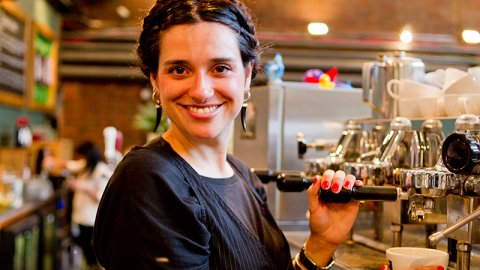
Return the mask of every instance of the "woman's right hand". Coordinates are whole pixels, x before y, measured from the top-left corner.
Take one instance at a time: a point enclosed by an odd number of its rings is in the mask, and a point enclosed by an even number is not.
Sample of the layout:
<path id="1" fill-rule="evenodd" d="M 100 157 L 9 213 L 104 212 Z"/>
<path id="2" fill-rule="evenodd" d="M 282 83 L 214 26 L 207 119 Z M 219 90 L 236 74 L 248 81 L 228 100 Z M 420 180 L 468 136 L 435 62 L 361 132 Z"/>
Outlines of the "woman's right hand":
<path id="1" fill-rule="evenodd" d="M 344 171 L 340 171 L 326 170 L 322 176 L 316 176 L 312 184 L 307 191 L 309 202 L 309 215 L 310 235 L 305 244 L 305 250 L 314 261 L 320 265 L 325 265 L 328 261 L 335 250 L 343 241 L 355 222 L 359 207 L 359 201 L 354 201 L 347 203 L 328 203 L 322 202 L 319 198 L 319 193 L 320 189 L 329 190 L 337 194 L 342 189 L 350 189 L 354 186 L 360 186 L 364 184 L 360 181 L 356 180 L 354 175 L 346 175 Z"/>
<path id="2" fill-rule="evenodd" d="M 310 216 L 309 223 L 312 236 L 325 243 L 333 246 L 337 246 L 341 244 L 347 234 L 351 229 L 356 219 L 359 207 L 359 202 L 354 201 L 350 203 L 325 203 L 319 200 L 319 189 L 330 190 L 335 193 L 339 193 L 341 189 L 350 189 L 354 186 L 360 186 L 364 184 L 360 181 L 356 180 L 353 175 L 346 175 L 344 171 L 340 171 L 326 170 L 322 176 L 316 176 L 314 182 L 307 191 L 309 198 L 309 212 Z"/>

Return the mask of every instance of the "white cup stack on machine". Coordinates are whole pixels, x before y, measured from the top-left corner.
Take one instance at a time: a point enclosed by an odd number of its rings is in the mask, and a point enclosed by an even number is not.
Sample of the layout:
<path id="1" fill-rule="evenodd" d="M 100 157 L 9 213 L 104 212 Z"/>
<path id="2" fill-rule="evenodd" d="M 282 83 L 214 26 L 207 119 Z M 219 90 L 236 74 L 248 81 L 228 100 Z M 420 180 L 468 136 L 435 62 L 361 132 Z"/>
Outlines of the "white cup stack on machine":
<path id="1" fill-rule="evenodd" d="M 450 67 L 443 69 L 438 69 L 425 75 L 424 81 L 416 81 L 409 79 L 392 79 L 387 82 L 387 91 L 390 97 L 398 102 L 398 115 L 412 119 L 419 118 L 446 117 L 457 117 L 463 114 L 480 114 L 480 67 L 473 67 L 465 71 Z"/>

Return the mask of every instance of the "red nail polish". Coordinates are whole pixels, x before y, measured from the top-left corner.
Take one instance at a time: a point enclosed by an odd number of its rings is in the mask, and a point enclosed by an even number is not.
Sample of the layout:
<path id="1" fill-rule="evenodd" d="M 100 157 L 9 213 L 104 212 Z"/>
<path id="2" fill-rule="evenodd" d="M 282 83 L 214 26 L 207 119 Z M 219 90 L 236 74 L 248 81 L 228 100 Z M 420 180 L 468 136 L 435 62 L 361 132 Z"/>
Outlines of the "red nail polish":
<path id="1" fill-rule="evenodd" d="M 444 270 L 444 267 L 443 266 L 439 266 L 438 265 L 437 270 Z"/>
<path id="2" fill-rule="evenodd" d="M 312 186 L 313 185 L 315 185 L 318 180 L 317 176 L 315 176 L 313 180 Z"/>
<path id="3" fill-rule="evenodd" d="M 349 181 L 345 181 L 344 185 L 342 186 L 346 189 L 349 189 L 350 185 L 350 182 Z"/>
<path id="4" fill-rule="evenodd" d="M 389 266 L 387 265 L 382 265 L 381 270 L 389 270 Z"/>
<path id="5" fill-rule="evenodd" d="M 335 193 L 337 193 L 339 191 L 340 187 L 339 187 L 338 183 L 334 183 L 331 188 L 331 191 Z"/>
<path id="6" fill-rule="evenodd" d="M 328 181 L 323 181 L 321 185 L 323 189 L 328 189 L 330 185 Z"/>

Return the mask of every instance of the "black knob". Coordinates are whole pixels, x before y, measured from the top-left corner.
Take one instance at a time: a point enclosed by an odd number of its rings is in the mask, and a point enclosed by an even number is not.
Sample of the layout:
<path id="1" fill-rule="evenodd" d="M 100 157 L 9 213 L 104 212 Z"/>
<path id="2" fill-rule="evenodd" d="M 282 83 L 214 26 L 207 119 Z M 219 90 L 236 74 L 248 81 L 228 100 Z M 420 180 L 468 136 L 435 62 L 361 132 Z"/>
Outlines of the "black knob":
<path id="1" fill-rule="evenodd" d="M 475 165 L 479 163 L 480 157 L 480 148 L 477 139 L 473 135 L 469 134 L 452 133 L 447 137 L 443 143 L 442 148 L 442 159 L 444 164 L 448 170 L 454 173 L 459 173 L 470 174 Z"/>

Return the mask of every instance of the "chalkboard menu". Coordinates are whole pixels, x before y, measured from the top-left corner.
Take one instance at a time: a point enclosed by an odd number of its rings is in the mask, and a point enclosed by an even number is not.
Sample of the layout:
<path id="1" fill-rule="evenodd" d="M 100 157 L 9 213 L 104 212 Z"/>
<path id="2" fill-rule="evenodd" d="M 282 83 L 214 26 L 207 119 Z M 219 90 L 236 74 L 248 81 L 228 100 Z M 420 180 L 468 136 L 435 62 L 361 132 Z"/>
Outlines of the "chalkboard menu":
<path id="1" fill-rule="evenodd" d="M 26 61 L 28 54 L 28 23 L 25 15 L 10 3 L 0 4 L 0 102 L 22 107 L 26 90 L 27 74 L 28 75 Z"/>

